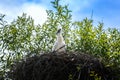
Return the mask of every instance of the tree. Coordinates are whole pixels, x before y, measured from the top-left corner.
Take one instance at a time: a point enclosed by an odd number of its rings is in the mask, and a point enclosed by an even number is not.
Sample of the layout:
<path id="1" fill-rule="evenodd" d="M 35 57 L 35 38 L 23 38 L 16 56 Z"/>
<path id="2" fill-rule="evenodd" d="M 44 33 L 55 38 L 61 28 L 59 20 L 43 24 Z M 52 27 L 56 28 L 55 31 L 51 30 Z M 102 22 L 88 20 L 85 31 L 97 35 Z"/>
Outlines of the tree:
<path id="1" fill-rule="evenodd" d="M 93 20 L 86 18 L 81 21 L 72 21 L 72 17 L 71 12 L 68 8 L 68 5 L 62 6 L 64 5 L 60 5 L 60 0 L 56 0 L 51 2 L 52 3 L 54 8 L 55 8 L 55 11 L 51 10 L 47 10 L 47 21 L 42 25 L 36 25 L 34 24 L 34 20 L 29 16 L 27 16 L 24 12 L 22 16 L 17 16 L 19 17 L 15 20 L 13 20 L 9 25 L 4 19 L 5 15 L 0 14 L 0 76 L 5 77 L 6 77 L 6 72 L 10 70 L 11 65 L 14 61 L 19 60 L 23 58 L 27 55 L 27 56 L 39 54 L 39 53 L 48 51 L 50 52 L 52 48 L 53 44 L 55 40 L 55 33 L 57 29 L 57 26 L 60 25 L 62 26 L 65 40 L 67 45 L 67 51 L 78 51 L 87 53 L 95 56 L 101 59 L 103 63 L 107 66 L 111 66 L 115 68 L 120 68 L 120 44 L 120 31 L 116 29 L 110 29 L 110 28 L 105 30 L 103 27 L 104 27 L 103 23 L 99 23 L 98 26 L 94 27 L 93 22 Z"/>

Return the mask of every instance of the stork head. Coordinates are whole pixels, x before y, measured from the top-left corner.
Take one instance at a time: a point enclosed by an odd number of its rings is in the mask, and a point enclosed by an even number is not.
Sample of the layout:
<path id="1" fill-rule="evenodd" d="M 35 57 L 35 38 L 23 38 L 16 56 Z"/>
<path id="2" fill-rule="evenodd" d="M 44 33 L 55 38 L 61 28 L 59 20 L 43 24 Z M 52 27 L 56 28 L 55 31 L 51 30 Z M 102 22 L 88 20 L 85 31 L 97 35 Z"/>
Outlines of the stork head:
<path id="1" fill-rule="evenodd" d="M 59 28 L 56 34 L 60 34 L 62 31 L 61 27 L 60 30 Z"/>

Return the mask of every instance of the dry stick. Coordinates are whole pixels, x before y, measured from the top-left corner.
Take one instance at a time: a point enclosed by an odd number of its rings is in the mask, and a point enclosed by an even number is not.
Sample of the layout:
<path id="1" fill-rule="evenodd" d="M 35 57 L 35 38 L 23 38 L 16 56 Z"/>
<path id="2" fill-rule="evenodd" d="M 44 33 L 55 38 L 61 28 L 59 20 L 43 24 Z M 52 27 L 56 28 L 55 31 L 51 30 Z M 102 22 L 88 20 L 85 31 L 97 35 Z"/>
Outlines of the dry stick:
<path id="1" fill-rule="evenodd" d="M 55 51 L 51 52 L 54 53 L 63 48 L 64 47 L 66 46 L 64 44 L 63 46 L 59 48 Z"/>

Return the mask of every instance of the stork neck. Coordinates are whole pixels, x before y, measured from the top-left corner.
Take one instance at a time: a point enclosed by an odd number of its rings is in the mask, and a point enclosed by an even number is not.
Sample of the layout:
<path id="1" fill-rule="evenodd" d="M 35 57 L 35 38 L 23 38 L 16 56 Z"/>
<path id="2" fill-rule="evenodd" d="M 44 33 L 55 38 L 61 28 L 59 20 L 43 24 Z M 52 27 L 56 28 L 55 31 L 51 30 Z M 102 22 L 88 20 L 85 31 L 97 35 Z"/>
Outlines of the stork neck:
<path id="1" fill-rule="evenodd" d="M 63 41 L 63 37 L 61 33 L 57 35 L 57 40 L 62 41 Z"/>

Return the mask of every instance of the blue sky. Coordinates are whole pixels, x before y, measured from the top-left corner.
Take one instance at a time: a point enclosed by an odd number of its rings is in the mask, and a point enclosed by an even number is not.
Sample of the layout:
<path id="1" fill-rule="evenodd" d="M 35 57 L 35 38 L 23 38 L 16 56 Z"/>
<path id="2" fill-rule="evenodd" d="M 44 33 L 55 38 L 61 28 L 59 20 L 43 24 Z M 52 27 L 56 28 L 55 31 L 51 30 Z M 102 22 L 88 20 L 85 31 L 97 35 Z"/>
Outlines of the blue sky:
<path id="1" fill-rule="evenodd" d="M 81 20 L 85 18 L 86 17 L 90 18 L 92 13 L 93 10 L 93 17 L 92 17 L 94 21 L 94 23 L 96 26 L 99 21 L 103 21 L 104 23 L 105 28 L 109 28 L 108 27 L 120 29 L 120 0 L 62 0 L 60 1 L 62 5 L 69 4 L 69 9 L 72 10 L 73 20 L 73 21 L 77 20 Z M 31 17 L 35 20 L 35 24 L 42 24 L 47 18 L 46 9 L 53 9 L 51 3 L 50 5 L 50 1 L 53 1 L 51 0 L 2 0 L 0 3 L 0 13 L 6 14 L 6 19 L 10 22 L 18 16 L 22 15 L 23 12 L 27 13 L 28 15 L 33 16 Z"/>

